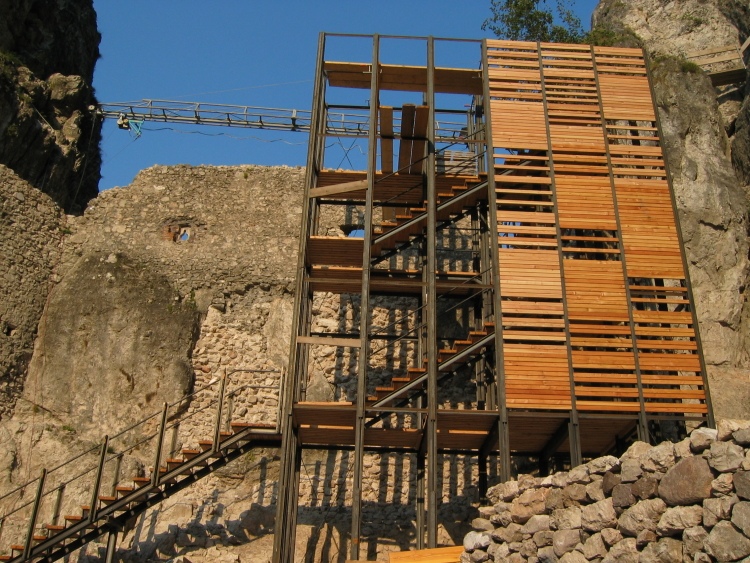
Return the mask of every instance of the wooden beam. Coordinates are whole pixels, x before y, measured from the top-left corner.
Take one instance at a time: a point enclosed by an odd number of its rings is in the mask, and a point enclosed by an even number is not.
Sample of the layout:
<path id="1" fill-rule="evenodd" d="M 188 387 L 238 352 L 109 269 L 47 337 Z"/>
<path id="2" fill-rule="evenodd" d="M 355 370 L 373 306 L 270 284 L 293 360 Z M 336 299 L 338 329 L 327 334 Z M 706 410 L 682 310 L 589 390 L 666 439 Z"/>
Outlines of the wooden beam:
<path id="1" fill-rule="evenodd" d="M 412 104 L 405 104 L 402 108 L 399 154 L 398 169 L 405 173 L 411 162 L 411 154 L 413 146 L 413 135 L 416 113 L 416 106 Z"/>
<path id="2" fill-rule="evenodd" d="M 313 188 L 309 190 L 309 197 L 312 198 L 351 192 L 366 189 L 367 185 L 367 180 L 357 180 L 329 186 Z"/>
<path id="3" fill-rule="evenodd" d="M 393 126 L 393 108 L 388 106 L 382 106 L 380 109 L 380 135 L 381 157 L 381 172 L 384 174 L 389 174 L 393 172 L 393 139 L 394 135 Z"/>
<path id="4" fill-rule="evenodd" d="M 428 106 L 421 105 L 416 107 L 416 115 L 413 136 L 415 140 L 412 147 L 412 153 L 410 163 L 410 167 L 408 173 L 413 174 L 421 174 L 424 168 L 424 162 L 426 142 L 427 130 L 429 118 L 429 110 Z"/>

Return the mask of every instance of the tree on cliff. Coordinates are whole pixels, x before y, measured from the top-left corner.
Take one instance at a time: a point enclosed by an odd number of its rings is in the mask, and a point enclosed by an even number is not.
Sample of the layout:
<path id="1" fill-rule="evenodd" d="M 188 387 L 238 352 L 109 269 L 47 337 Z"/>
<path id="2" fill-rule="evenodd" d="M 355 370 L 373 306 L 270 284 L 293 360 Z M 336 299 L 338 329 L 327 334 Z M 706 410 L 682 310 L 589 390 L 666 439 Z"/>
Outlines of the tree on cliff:
<path id="1" fill-rule="evenodd" d="M 491 0 L 490 10 L 492 15 L 483 22 L 482 29 L 492 31 L 498 38 L 519 41 L 532 41 L 578 43 L 586 42 L 587 34 L 583 29 L 580 18 L 577 17 L 569 6 L 571 0 L 555 0 L 554 8 L 549 5 L 547 0 Z"/>

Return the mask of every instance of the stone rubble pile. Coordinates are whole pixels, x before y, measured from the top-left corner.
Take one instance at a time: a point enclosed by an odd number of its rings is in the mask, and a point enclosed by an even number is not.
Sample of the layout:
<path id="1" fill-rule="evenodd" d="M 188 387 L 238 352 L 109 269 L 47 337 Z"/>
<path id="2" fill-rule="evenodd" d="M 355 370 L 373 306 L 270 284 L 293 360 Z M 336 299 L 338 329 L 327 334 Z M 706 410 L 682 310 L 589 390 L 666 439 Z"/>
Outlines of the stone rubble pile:
<path id="1" fill-rule="evenodd" d="M 653 447 L 643 442 L 636 442 L 619 458 L 606 456 L 564 472 L 541 478 L 521 474 L 516 481 L 505 482 L 489 490 L 488 497 L 495 505 L 480 508 L 480 516 L 472 521 L 473 530 L 465 536 L 461 563 L 503 562 L 556 563 L 661 563 L 750 561 L 750 421 L 721 420 L 717 429 L 698 428 L 680 443 L 665 442 Z"/>

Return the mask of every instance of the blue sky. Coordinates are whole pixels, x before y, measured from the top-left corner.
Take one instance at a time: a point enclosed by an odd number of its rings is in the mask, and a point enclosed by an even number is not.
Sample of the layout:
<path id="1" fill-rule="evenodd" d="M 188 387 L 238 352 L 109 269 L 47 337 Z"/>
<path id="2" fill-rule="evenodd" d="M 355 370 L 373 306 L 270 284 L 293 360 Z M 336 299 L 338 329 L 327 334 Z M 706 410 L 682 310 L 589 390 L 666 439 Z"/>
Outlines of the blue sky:
<path id="1" fill-rule="evenodd" d="M 285 108 L 310 109 L 318 32 L 481 38 L 489 35 L 480 28 L 489 13 L 489 0 L 382 0 L 372 1 L 350 0 L 221 0 L 210 2 L 191 0 L 130 0 L 126 3 L 109 0 L 94 0 L 102 41 L 94 81 L 97 97 L 102 102 L 134 101 L 146 98 Z M 177 126 L 169 124 L 146 123 L 140 139 L 118 129 L 112 120 L 104 123 L 102 147 L 103 167 L 100 189 L 128 185 L 139 170 L 158 164 L 215 164 L 304 165 L 308 135 L 225 127 Z M 597 0 L 575 1 L 575 9 L 586 26 Z"/>

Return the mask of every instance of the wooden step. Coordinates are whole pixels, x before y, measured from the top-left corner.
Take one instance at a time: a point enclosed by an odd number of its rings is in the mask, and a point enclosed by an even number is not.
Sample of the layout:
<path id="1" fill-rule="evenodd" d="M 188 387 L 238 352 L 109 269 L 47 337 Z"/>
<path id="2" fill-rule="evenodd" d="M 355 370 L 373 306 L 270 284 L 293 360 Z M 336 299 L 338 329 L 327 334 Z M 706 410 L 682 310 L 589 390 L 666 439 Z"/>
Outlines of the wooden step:
<path id="1" fill-rule="evenodd" d="M 10 547 L 12 551 L 21 552 L 22 552 L 25 550 L 25 546 L 18 544 L 12 544 Z"/>
<path id="2" fill-rule="evenodd" d="M 184 459 L 172 458 L 168 458 L 167 460 L 166 458 L 167 471 L 170 471 L 178 467 L 184 463 L 185 461 Z"/>
<path id="3" fill-rule="evenodd" d="M 140 488 L 150 484 L 151 483 L 151 479 L 150 478 L 142 477 L 134 477 L 132 480 L 136 488 Z"/>
<path id="4" fill-rule="evenodd" d="M 126 496 L 134 491 L 137 488 L 134 486 L 129 486 L 119 485 L 115 487 L 115 491 L 118 497 L 122 498 L 122 497 Z"/>
<path id="5" fill-rule="evenodd" d="M 40 534 L 36 534 L 32 536 L 32 540 L 35 542 L 40 543 L 45 541 L 49 538 L 45 535 Z"/>
<path id="6" fill-rule="evenodd" d="M 66 515 L 63 517 L 66 522 L 69 522 L 74 524 L 84 520 L 83 516 L 77 515 Z"/>
<path id="7" fill-rule="evenodd" d="M 0 561 L 11 561 L 13 558 L 13 556 L 7 555 L 0 555 Z"/>
<path id="8" fill-rule="evenodd" d="M 412 379 L 408 377 L 393 377 L 392 380 L 393 383 L 408 383 L 412 381 Z"/>
<path id="9" fill-rule="evenodd" d="M 43 526 L 49 531 L 53 533 L 56 533 L 61 531 L 65 529 L 65 527 L 60 525 L 46 524 Z"/>
<path id="10" fill-rule="evenodd" d="M 101 495 L 97 498 L 104 504 L 108 506 L 109 505 L 113 503 L 117 500 L 117 497 L 113 496 Z"/>

